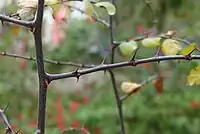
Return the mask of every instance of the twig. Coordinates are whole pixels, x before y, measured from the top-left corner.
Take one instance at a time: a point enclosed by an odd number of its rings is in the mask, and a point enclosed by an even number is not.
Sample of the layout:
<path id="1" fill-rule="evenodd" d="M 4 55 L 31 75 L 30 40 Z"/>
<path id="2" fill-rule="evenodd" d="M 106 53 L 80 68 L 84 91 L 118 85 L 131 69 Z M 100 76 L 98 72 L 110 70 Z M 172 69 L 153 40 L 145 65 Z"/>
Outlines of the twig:
<path id="1" fill-rule="evenodd" d="M 61 133 L 61 134 L 65 134 L 66 133 L 67 134 L 69 132 L 75 132 L 83 134 L 90 134 L 90 132 L 89 132 L 85 129 L 84 128 L 70 127 L 71 128 L 64 129 Z"/>
<path id="2" fill-rule="evenodd" d="M 92 18 L 96 21 L 102 24 L 108 28 L 109 28 L 110 25 L 106 22 L 106 21 L 94 16 L 91 16 L 91 18 Z M 66 5 L 70 8 L 76 10 L 87 15 L 88 14 L 84 13 L 86 12 L 78 8 L 74 7 L 70 5 Z"/>
<path id="3" fill-rule="evenodd" d="M 88 65 L 75 63 L 71 62 L 59 61 L 48 59 L 44 59 L 44 62 L 52 64 L 61 65 L 74 66 L 74 67 L 89 68 L 96 66 L 94 65 Z M 36 58 L 35 57 L 27 56 L 23 56 L 15 54 L 4 52 L 0 52 L 0 55 L 9 57 L 23 59 L 32 61 L 36 61 Z"/>
<path id="4" fill-rule="evenodd" d="M 143 1 L 147 4 L 146 5 L 148 8 L 153 18 L 153 23 L 155 24 L 157 22 L 155 13 L 150 4 L 151 2 L 149 0 L 145 0 Z"/>

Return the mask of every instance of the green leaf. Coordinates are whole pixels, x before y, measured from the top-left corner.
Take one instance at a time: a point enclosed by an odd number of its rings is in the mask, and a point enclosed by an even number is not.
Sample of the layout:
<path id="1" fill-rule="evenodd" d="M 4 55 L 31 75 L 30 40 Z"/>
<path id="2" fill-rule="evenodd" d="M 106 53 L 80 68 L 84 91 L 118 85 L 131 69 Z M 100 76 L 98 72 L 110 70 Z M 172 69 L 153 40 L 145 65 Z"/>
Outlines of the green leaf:
<path id="1" fill-rule="evenodd" d="M 191 44 L 187 47 L 182 50 L 181 53 L 183 55 L 187 55 L 193 52 L 196 48 L 196 43 L 193 43 Z"/>
<path id="2" fill-rule="evenodd" d="M 160 45 L 160 39 L 162 38 L 158 37 L 148 37 L 150 38 L 146 38 L 142 40 L 142 45 L 146 47 L 156 47 Z"/>
<path id="3" fill-rule="evenodd" d="M 133 41 L 126 42 L 122 42 L 119 46 L 120 51 L 122 55 L 123 56 L 132 56 L 134 51 L 138 48 L 137 43 L 136 42 L 132 40 Z"/>
<path id="4" fill-rule="evenodd" d="M 94 6 L 101 7 L 105 8 L 109 15 L 111 15 L 111 16 L 115 14 L 116 13 L 116 9 L 114 5 L 112 3 L 108 2 L 99 2 L 95 4 L 96 5 Z"/>

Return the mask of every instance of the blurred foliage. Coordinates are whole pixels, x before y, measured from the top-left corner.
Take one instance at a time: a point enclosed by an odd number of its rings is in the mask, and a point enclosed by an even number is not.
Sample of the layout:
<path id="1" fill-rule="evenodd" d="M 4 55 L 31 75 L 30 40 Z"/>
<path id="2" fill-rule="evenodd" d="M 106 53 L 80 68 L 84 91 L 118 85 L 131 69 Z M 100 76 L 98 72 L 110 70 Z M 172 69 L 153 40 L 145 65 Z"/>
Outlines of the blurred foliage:
<path id="1" fill-rule="evenodd" d="M 124 81 L 128 80 L 140 83 L 145 80 L 151 75 L 158 74 L 164 77 L 164 91 L 159 93 L 151 82 L 140 91 L 125 101 L 123 106 L 127 133 L 130 134 L 134 133 L 141 134 L 171 134 L 175 133 L 188 134 L 200 134 L 200 113 L 199 115 L 200 105 L 199 86 L 189 87 L 186 84 L 186 77 L 191 69 L 197 66 L 198 61 L 171 61 L 167 62 L 154 63 L 131 67 L 116 69 L 118 88 L 122 81 L 119 76 L 125 76 Z M 110 81 L 98 77 L 93 82 L 84 83 L 78 91 L 72 85 L 66 84 L 65 87 L 66 92 L 60 91 L 61 85 L 57 84 L 49 89 L 48 95 L 47 112 L 47 120 L 46 133 L 58 133 L 64 128 L 72 126 L 87 127 L 92 134 L 106 134 L 119 133 L 120 129 L 116 107 Z M 11 123 L 16 130 L 21 129 L 23 133 L 34 133 L 37 116 L 37 93 L 38 89 L 36 69 L 34 62 L 0 56 L 0 109 L 9 104 L 9 108 L 6 113 Z M 63 61 L 73 61 L 78 63 L 99 64 L 110 51 L 109 36 L 109 30 L 98 23 L 93 23 L 88 21 L 73 21 L 64 32 L 66 36 L 61 44 L 44 44 L 44 49 L 45 57 L 56 60 Z M 151 6 L 155 13 L 156 25 L 158 32 L 165 32 L 170 29 L 177 30 L 177 36 L 193 41 L 199 44 L 199 30 L 200 24 L 198 18 L 199 15 L 200 1 L 196 0 L 152 0 Z M 154 18 L 147 7 L 143 0 L 116 0 L 117 8 L 117 16 L 114 17 L 116 29 L 114 29 L 115 39 L 118 41 L 141 35 L 153 26 Z M 0 51 L 5 51 L 25 55 L 35 56 L 33 38 L 23 28 L 16 35 L 16 29 L 5 23 L 0 38 Z M 46 64 L 46 70 L 49 72 L 65 72 L 73 69 L 70 67 L 56 65 Z M 156 51 L 156 48 L 141 48 L 138 52 L 137 58 L 152 57 Z M 15 11 L 14 4 L 7 7 L 9 13 Z M 116 61 L 125 61 L 126 59 L 117 54 Z M 5 131 L 4 125 L 0 125 L 0 134 Z M 104 84 L 99 87 L 98 83 L 104 80 Z M 104 20 L 108 21 L 107 16 Z M 69 93 L 68 91 L 75 91 Z"/>

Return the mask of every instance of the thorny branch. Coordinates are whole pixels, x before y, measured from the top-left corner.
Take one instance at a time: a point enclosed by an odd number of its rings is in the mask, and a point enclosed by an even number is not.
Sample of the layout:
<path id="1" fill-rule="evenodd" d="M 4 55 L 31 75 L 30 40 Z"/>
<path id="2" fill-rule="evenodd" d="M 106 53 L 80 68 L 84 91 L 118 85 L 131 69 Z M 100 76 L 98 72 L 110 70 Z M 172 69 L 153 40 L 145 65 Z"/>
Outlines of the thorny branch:
<path id="1" fill-rule="evenodd" d="M 42 42 L 42 25 L 44 6 L 44 0 L 40 0 L 38 1 L 37 12 L 36 17 L 34 21 L 34 30 L 33 35 L 34 33 L 35 44 L 36 58 L 38 74 L 39 82 L 39 90 L 38 107 L 38 114 L 37 125 L 37 129 L 36 134 L 44 134 L 45 132 L 46 108 L 46 104 L 47 90 L 48 84 L 44 67 L 43 57 Z"/>
<path id="2" fill-rule="evenodd" d="M 113 22 L 113 18 L 111 15 L 109 24 L 103 20 L 100 19 L 94 16 L 92 18 L 101 23 L 105 25 L 110 31 L 110 42 L 112 46 L 111 57 L 110 64 L 102 64 L 97 66 L 93 65 L 86 65 L 78 64 L 70 62 L 64 62 L 51 60 L 43 58 L 42 41 L 41 28 L 42 30 L 42 22 L 44 6 L 44 0 L 38 0 L 37 13 L 34 21 L 27 21 L 19 20 L 0 14 L 0 20 L 5 21 L 25 27 L 33 29 L 33 31 L 35 42 L 36 54 L 36 58 L 32 57 L 21 56 L 4 52 L 0 52 L 0 55 L 29 60 L 36 61 L 37 63 L 38 74 L 39 82 L 39 87 L 38 110 L 38 114 L 37 129 L 36 134 L 45 134 L 45 125 L 46 105 L 46 101 L 48 84 L 52 81 L 67 78 L 74 77 L 78 78 L 83 75 L 93 73 L 99 71 L 109 71 L 111 78 L 112 83 L 119 115 L 121 130 L 121 134 L 125 134 L 124 120 L 123 117 L 122 102 L 133 94 L 131 93 L 124 96 L 120 97 L 118 90 L 116 86 L 116 82 L 114 73 L 112 69 L 122 67 L 131 66 L 135 66 L 141 64 L 153 62 L 172 60 L 191 60 L 200 59 L 200 55 L 189 55 L 185 56 L 181 55 L 167 56 L 161 56 L 142 59 L 117 63 L 114 62 L 115 52 L 116 47 L 121 43 L 119 42 L 115 42 L 113 38 L 113 33 L 114 35 L 113 28 L 114 30 Z M 44 62 L 55 64 L 63 65 L 67 65 L 74 66 L 80 68 L 88 68 L 86 69 L 78 69 L 75 71 L 66 73 L 56 74 L 46 74 L 44 67 Z M 15 134 L 11 127 L 5 114 L 5 110 L 0 110 L 0 115 L 8 129 L 6 131 L 12 134 Z M 70 128 L 63 131 L 63 133 L 71 131 L 78 131 L 86 134 L 90 134 L 82 128 Z M 154 19 L 155 19 L 155 14 L 150 5 L 149 1 L 144 0 Z M 190 45 L 191 43 L 185 40 L 178 38 L 173 38 L 176 40 L 184 43 Z M 148 36 L 143 37 L 135 38 L 134 41 L 140 41 Z M 85 12 L 77 8 L 71 7 L 73 6 L 68 5 L 69 7 L 79 11 L 85 14 Z M 156 77 L 151 77 L 141 84 L 145 84 Z M 164 36 L 160 36 L 163 38 L 168 38 L 170 37 Z M 111 1 L 115 6 L 115 1 L 113 0 Z"/>
<path id="3" fill-rule="evenodd" d="M 73 77 L 77 77 L 77 73 L 79 77 L 83 75 L 93 73 L 99 71 L 103 71 L 111 69 L 124 67 L 129 66 L 134 66 L 146 63 L 162 61 L 175 60 L 191 60 L 200 59 L 200 55 L 191 55 L 188 59 L 188 56 L 179 55 L 175 55 L 173 56 L 161 56 L 148 58 L 136 60 L 134 61 L 130 61 L 122 62 L 111 64 L 105 64 L 98 66 L 97 66 L 93 68 L 78 70 L 76 74 L 72 72 L 57 74 L 47 74 L 50 81 L 66 78 Z"/>

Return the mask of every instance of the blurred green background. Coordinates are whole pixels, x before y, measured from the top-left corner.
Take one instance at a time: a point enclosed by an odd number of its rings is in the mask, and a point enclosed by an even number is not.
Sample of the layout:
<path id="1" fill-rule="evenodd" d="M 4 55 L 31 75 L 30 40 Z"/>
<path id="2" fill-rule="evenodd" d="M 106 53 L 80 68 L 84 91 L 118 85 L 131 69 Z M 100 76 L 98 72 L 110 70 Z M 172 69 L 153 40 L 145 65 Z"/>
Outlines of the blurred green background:
<path id="1" fill-rule="evenodd" d="M 127 67 L 114 70 L 116 75 L 118 90 L 120 90 L 120 84 L 124 81 L 142 82 L 152 76 L 156 74 L 163 76 L 164 80 L 163 91 L 157 91 L 152 82 L 144 86 L 142 90 L 125 101 L 123 106 L 125 122 L 125 126 L 128 134 L 200 134 L 200 95 L 199 86 L 188 87 L 186 79 L 189 71 L 197 65 L 199 61 L 183 61 L 179 62 L 175 61 L 164 62 L 147 64 L 134 67 Z M 62 129 L 70 127 L 85 127 L 93 134 L 116 134 L 120 133 L 120 128 L 114 95 L 109 75 L 103 72 L 99 72 L 81 77 L 79 83 L 74 79 L 61 80 L 51 83 L 48 90 L 46 129 L 46 133 L 51 134 L 58 134 Z M 8 104 L 10 104 L 6 114 L 15 130 L 21 129 L 21 133 L 34 133 L 37 119 L 37 103 L 38 81 L 35 62 L 0 56 L 0 108 L 2 109 Z M 77 63 L 90 64 L 100 64 L 104 57 L 108 55 L 106 62 L 109 62 L 110 41 L 108 29 L 97 23 L 93 23 L 87 20 L 74 21 L 69 24 L 60 24 L 59 32 L 60 36 L 56 34 L 52 36 L 50 43 L 44 43 L 44 53 L 46 58 L 62 61 L 72 61 Z M 159 33 L 166 32 L 169 30 L 177 30 L 177 36 L 198 44 L 200 35 L 199 31 L 200 25 L 199 16 L 200 0 L 152 0 L 151 6 L 155 13 L 155 17 L 157 20 L 156 26 Z M 142 35 L 146 31 L 153 26 L 154 18 L 143 0 L 116 0 L 117 13 L 115 17 L 115 27 L 114 32 L 115 40 L 119 41 Z M 4 51 L 21 55 L 35 56 L 33 37 L 27 30 L 5 23 L 0 29 L 0 51 Z M 59 65 L 45 64 L 46 71 L 53 73 L 66 72 L 76 69 L 73 67 Z M 156 50 L 151 48 L 141 48 L 136 56 L 138 59 L 153 56 Z M 2 7 L 1 12 L 13 13 L 17 10 L 15 2 L 13 4 Z M 116 53 L 116 62 L 128 60 Z M 0 133 L 5 133 L 5 126 L 0 119 Z M 102 16 L 107 22 L 109 16 Z M 59 43 L 55 42 L 59 39 Z M 120 92 L 121 96 L 124 93 Z"/>

